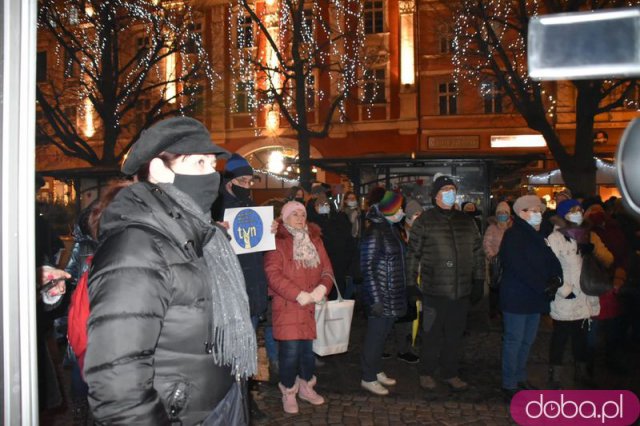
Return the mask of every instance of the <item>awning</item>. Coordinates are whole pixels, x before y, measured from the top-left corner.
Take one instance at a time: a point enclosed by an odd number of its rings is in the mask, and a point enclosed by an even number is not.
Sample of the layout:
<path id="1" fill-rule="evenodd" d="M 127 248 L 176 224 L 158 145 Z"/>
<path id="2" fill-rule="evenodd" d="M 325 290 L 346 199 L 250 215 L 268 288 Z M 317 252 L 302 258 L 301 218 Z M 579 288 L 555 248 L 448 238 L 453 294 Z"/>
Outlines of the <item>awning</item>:
<path id="1" fill-rule="evenodd" d="M 597 171 L 596 172 L 596 185 L 616 185 L 615 166 L 612 162 L 605 161 L 599 158 L 595 158 Z M 547 185 L 564 185 L 564 181 L 560 169 L 556 169 L 551 171 L 528 176 L 528 184 L 536 186 Z"/>

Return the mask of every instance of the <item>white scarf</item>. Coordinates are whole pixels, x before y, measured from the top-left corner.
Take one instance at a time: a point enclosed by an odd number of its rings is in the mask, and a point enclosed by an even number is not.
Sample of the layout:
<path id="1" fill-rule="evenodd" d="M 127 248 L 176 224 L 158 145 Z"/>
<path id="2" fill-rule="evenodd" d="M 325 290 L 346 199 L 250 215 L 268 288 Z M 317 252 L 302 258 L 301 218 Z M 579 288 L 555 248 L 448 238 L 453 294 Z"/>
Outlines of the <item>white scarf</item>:
<path id="1" fill-rule="evenodd" d="M 303 229 L 294 228 L 284 223 L 285 228 L 293 235 L 293 257 L 296 262 L 304 268 L 313 268 L 319 265 L 320 263 L 319 255 L 315 246 L 310 239 L 307 225 L 305 225 Z"/>

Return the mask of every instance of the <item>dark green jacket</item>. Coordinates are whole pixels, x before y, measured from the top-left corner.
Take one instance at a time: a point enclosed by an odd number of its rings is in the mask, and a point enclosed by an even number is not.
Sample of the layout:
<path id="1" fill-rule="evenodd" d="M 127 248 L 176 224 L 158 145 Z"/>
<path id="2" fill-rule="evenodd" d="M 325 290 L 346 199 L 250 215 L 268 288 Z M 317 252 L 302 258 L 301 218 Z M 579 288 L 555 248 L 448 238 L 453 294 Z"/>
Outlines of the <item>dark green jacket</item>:
<path id="1" fill-rule="evenodd" d="M 422 291 L 425 296 L 444 297 L 455 300 L 471 295 L 473 280 L 484 280 L 484 256 L 481 237 L 472 217 L 456 210 L 448 211 L 435 207 L 426 211 L 415 221 L 410 233 L 407 258 L 408 284 L 415 285 L 419 274 Z"/>

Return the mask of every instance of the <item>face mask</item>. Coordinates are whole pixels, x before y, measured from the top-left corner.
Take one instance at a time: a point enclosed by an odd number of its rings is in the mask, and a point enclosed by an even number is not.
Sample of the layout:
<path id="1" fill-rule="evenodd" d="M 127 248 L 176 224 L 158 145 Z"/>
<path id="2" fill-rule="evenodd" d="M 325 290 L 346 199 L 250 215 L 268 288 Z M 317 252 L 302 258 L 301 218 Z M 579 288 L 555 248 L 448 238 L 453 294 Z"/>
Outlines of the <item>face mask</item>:
<path id="1" fill-rule="evenodd" d="M 583 221 L 583 216 L 581 212 L 572 212 L 574 213 L 569 213 L 566 215 L 566 219 L 571 222 L 577 225 L 581 225 Z"/>
<path id="2" fill-rule="evenodd" d="M 508 221 L 509 219 L 509 214 L 497 214 L 496 217 L 498 222 L 502 222 L 503 223 Z"/>
<path id="3" fill-rule="evenodd" d="M 231 189 L 233 193 L 237 198 L 242 199 L 246 199 L 250 198 L 250 190 L 251 189 L 240 186 L 233 184 L 232 183 L 231 188 Z"/>
<path id="4" fill-rule="evenodd" d="M 346 203 L 348 207 L 355 208 L 357 207 L 357 201 L 353 200 L 349 201 L 346 202 Z"/>
<path id="5" fill-rule="evenodd" d="M 321 214 L 329 214 L 330 212 L 330 207 L 327 205 L 323 205 L 318 208 L 318 213 Z"/>
<path id="6" fill-rule="evenodd" d="M 534 227 L 540 225 L 542 221 L 542 214 L 538 212 L 531 212 L 529 218 L 527 221 L 528 224 Z"/>
<path id="7" fill-rule="evenodd" d="M 200 207 L 203 212 L 208 212 L 218 195 L 220 182 L 220 175 L 216 172 L 203 175 L 188 175 L 175 173 L 173 185 L 181 191 L 190 196 Z"/>
<path id="8" fill-rule="evenodd" d="M 297 197 L 293 199 L 295 200 L 293 201 L 296 201 L 300 203 L 304 204 L 304 198 L 298 197 Z"/>
<path id="9" fill-rule="evenodd" d="M 455 202 L 456 196 L 456 191 L 452 190 L 448 190 L 450 191 L 446 191 L 442 192 L 442 202 L 447 206 L 453 206 Z"/>
<path id="10" fill-rule="evenodd" d="M 389 222 L 393 223 L 397 223 L 401 221 L 404 218 L 405 214 L 402 209 L 399 209 L 394 215 L 390 216 L 385 216 L 385 217 Z"/>

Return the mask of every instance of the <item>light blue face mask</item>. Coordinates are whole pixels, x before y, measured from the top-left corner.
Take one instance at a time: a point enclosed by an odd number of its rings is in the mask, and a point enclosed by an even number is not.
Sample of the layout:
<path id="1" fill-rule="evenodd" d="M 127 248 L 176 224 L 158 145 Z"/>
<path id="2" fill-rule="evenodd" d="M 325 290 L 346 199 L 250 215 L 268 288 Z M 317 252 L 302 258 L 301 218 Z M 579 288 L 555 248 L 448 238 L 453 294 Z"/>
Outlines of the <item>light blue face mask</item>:
<path id="1" fill-rule="evenodd" d="M 507 222 L 509 219 L 509 214 L 503 213 L 499 214 L 497 214 L 496 217 L 498 222 Z"/>
<path id="2" fill-rule="evenodd" d="M 456 198 L 456 191 L 452 190 L 450 190 L 442 192 L 442 201 L 445 205 L 449 206 L 453 206 L 455 202 Z"/>
<path id="3" fill-rule="evenodd" d="M 329 214 L 330 212 L 330 207 L 327 205 L 322 205 L 324 206 L 319 206 L 318 211 L 319 214 Z"/>
<path id="4" fill-rule="evenodd" d="M 529 216 L 529 219 L 527 219 L 527 223 L 534 227 L 540 225 L 542 221 L 542 214 L 538 212 L 531 212 Z"/>

